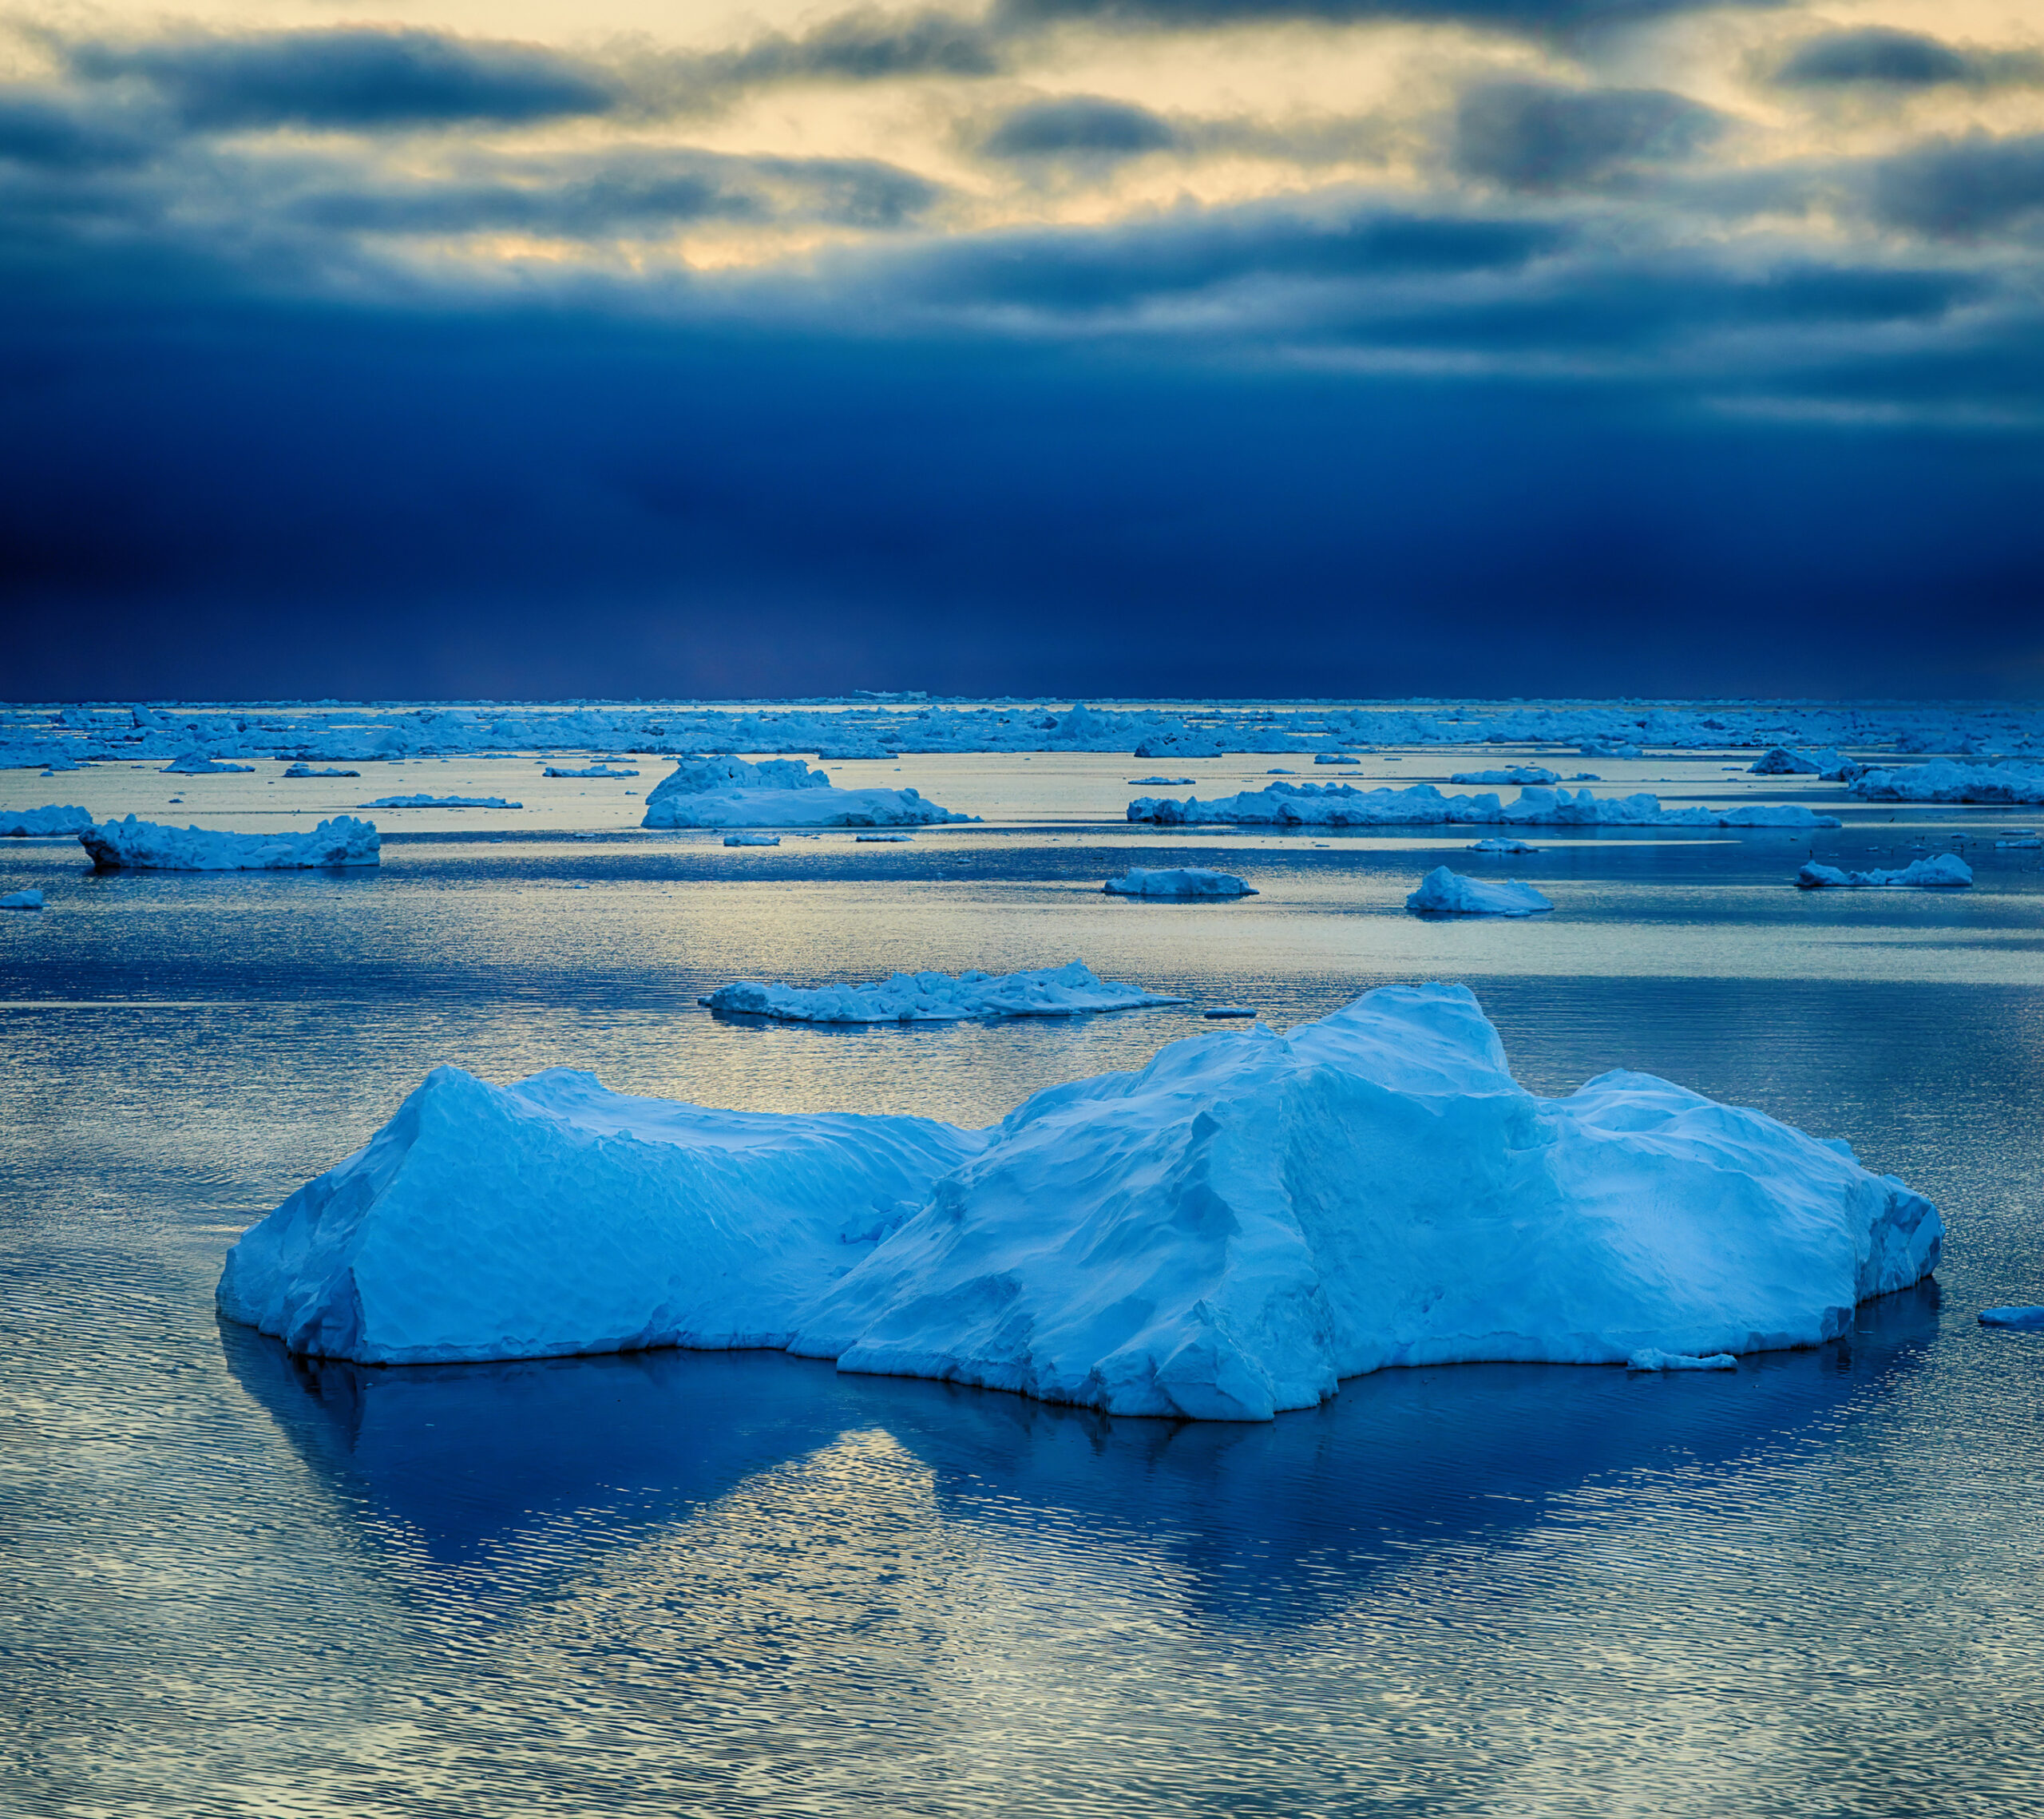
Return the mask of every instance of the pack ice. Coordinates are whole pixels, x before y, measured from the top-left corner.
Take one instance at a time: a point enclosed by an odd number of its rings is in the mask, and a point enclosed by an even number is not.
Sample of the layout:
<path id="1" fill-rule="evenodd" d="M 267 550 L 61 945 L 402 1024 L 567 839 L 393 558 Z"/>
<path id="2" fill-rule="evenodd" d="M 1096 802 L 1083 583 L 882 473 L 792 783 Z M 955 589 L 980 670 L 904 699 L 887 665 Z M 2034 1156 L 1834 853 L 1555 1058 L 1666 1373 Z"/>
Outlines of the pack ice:
<path id="1" fill-rule="evenodd" d="M 973 970 L 954 976 L 937 972 L 897 973 L 878 983 L 800 987 L 738 981 L 698 1000 L 712 1010 L 814 1023 L 949 1022 L 1016 1016 L 1064 1016 L 1182 1004 L 1188 1001 L 1121 983 L 1101 981 L 1079 960 L 1063 965 L 996 976 Z"/>
<path id="2" fill-rule="evenodd" d="M 972 821 L 976 817 L 952 812 L 924 799 L 913 788 L 838 790 L 824 771 L 811 769 L 799 759 L 774 759 L 755 763 L 735 759 L 684 760 L 647 795 L 642 826 L 648 828 L 783 827 L 787 828 L 903 826 Z"/>
<path id="3" fill-rule="evenodd" d="M 1641 1073 L 1606 1073 L 1565 1099 L 1535 1098 L 1512 1080 L 1498 1036 L 1464 987 L 1385 987 L 1282 1036 L 1258 1024 L 1171 1044 L 1139 1072 L 1112 1072 L 1040 1092 L 984 1133 L 909 1117 L 743 1114 L 609 1094 L 591 1076 L 555 1069 L 509 1088 L 438 1068 L 369 1145 L 296 1193 L 234 1247 L 219 1286 L 221 1310 L 305 1350 L 377 1364 L 501 1358 L 671 1345 L 778 1345 L 852 1370 L 958 1381 L 1131 1415 L 1257 1421 L 1330 1397 L 1342 1378 L 1392 1365 L 1499 1360 L 1620 1365 L 1646 1349 L 1693 1358 L 1816 1344 L 1848 1329 L 1856 1302 L 1909 1286 L 1935 1266 L 1943 1228 L 1935 1209 L 1899 1181 L 1861 1169 L 1847 1148 Z"/>
<path id="4" fill-rule="evenodd" d="M 380 838 L 374 824 L 344 815 L 323 821 L 311 832 L 250 834 L 188 826 L 183 829 L 141 821 L 132 814 L 121 821 L 109 821 L 81 833 L 78 838 L 99 870 L 124 868 L 209 871 L 307 869 L 380 864 Z"/>

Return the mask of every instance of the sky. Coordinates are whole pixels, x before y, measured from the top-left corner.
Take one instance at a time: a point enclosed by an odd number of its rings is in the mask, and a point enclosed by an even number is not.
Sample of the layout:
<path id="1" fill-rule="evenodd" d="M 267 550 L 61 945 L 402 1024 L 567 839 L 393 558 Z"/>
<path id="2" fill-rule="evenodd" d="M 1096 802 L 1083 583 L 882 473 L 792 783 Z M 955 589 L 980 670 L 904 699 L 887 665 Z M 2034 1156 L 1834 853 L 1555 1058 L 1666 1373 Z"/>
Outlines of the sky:
<path id="1" fill-rule="evenodd" d="M 630 0 L 30 1 L 0 27 L 0 697 L 756 696 L 894 688 L 969 695 L 2044 696 L 2044 15 L 2030 0 L 1000 0 L 958 10 Z"/>

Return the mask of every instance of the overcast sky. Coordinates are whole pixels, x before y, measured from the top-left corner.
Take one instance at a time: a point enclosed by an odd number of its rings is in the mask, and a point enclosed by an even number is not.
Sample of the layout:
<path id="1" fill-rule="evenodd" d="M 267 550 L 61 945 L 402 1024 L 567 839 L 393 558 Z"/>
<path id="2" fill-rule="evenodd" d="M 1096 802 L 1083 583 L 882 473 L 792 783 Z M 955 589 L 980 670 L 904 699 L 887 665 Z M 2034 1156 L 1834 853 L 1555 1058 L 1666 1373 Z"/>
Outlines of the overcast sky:
<path id="1" fill-rule="evenodd" d="M 912 686 L 949 692 L 2044 694 L 2044 11 L 2018 3 L 1689 6 L 1664 0 L 996 0 L 989 11 L 429 0 L 141 6 L 30 3 L 0 28 L 0 694 L 755 694 Z"/>

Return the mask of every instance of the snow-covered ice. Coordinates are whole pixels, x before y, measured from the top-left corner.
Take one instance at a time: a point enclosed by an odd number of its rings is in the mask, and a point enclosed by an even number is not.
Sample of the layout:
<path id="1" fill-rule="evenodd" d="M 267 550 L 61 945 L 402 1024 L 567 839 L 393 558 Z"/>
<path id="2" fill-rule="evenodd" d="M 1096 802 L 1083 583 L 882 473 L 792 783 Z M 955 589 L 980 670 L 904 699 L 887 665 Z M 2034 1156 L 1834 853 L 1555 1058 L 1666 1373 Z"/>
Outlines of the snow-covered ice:
<path id="1" fill-rule="evenodd" d="M 1131 786 L 1170 787 L 1190 787 L 1194 783 L 1195 779 L 1187 777 L 1166 777 L 1159 775 L 1134 779 L 1127 780 Z"/>
<path id="2" fill-rule="evenodd" d="M 1957 854 L 1946 854 L 1915 861 L 1902 869 L 1849 871 L 1811 860 L 1804 863 L 1795 881 L 1801 889 L 1907 887 L 1943 889 L 1968 887 L 1975 882 L 1971 867 Z"/>
<path id="3" fill-rule="evenodd" d="M 1449 782 L 1459 785 L 1552 785 L 1561 782 L 1559 774 L 1540 766 L 1517 766 L 1507 768 L 1453 773 Z"/>
<path id="4" fill-rule="evenodd" d="M 1260 894 L 1236 876 L 1205 868 L 1157 869 L 1132 867 L 1103 886 L 1105 894 L 1135 897 L 1174 898 L 1231 898 Z"/>
<path id="5" fill-rule="evenodd" d="M 1865 767 L 1836 751 L 1821 751 L 1812 753 L 1800 753 L 1781 746 L 1774 746 L 1746 768 L 1752 774 L 1766 775 L 1811 775 L 1824 781 L 1851 783 L 1860 776 Z"/>
<path id="6" fill-rule="evenodd" d="M 1672 1353 L 1649 1347 L 1634 1351 L 1626 1360 L 1628 1369 L 1637 1372 L 1729 1371 L 1737 1369 L 1737 1358 L 1732 1353 L 1722 1353 L 1700 1357 L 1692 1353 Z"/>
<path id="7" fill-rule="evenodd" d="M 1814 1345 L 1849 1330 L 1855 1302 L 1908 1286 L 1936 1266 L 1943 1228 L 1935 1209 L 1899 1181 L 1861 1169 L 1846 1148 L 1640 1073 L 1606 1073 L 1564 1099 L 1537 1099 L 1511 1080 L 1498 1036 L 1464 988 L 1386 987 L 1281 1036 L 1260 1024 L 1173 1043 L 1143 1067 L 1044 1090 L 984 1133 L 907 1117 L 738 1113 L 609 1094 L 590 1076 L 554 1069 L 509 1088 L 437 1068 L 370 1144 L 295 1194 L 232 1251 L 219 1288 L 221 1310 L 304 1350 L 379 1364 L 533 1357 L 664 1345 L 778 1345 L 857 1371 L 948 1379 L 1133 1415 L 1255 1421 L 1325 1400 L 1343 1378 L 1388 1366 L 1489 1361 L 1622 1365 L 1647 1349 L 1694 1357 Z"/>
<path id="8" fill-rule="evenodd" d="M 44 907 L 44 894 L 40 890 L 30 888 L 0 896 L 0 910 L 39 910 Z"/>
<path id="9" fill-rule="evenodd" d="M 182 753 L 162 768 L 162 775 L 202 775 L 253 771 L 254 766 L 210 758 L 202 751 L 195 748 Z"/>
<path id="10" fill-rule="evenodd" d="M 1336 752 L 1322 752 L 1315 755 L 1316 766 L 1353 766 L 1361 763 L 1360 759 L 1349 754 Z"/>
<path id="11" fill-rule="evenodd" d="M 1851 784 L 1852 793 L 1867 800 L 2021 806 L 2044 803 L 2044 766 L 2038 763 L 1970 764 L 1938 758 L 1918 765 L 1868 771 Z"/>
<path id="12" fill-rule="evenodd" d="M 435 807 L 479 807 L 503 809 L 523 808 L 523 803 L 497 797 L 434 796 L 425 794 L 386 796 L 358 806 L 373 809 L 408 809 Z"/>
<path id="13" fill-rule="evenodd" d="M 1127 805 L 1127 819 L 1164 825 L 1238 824 L 1353 826 L 1445 824 L 1826 829 L 1839 826 L 1838 818 L 1817 814 L 1803 805 L 1748 804 L 1730 808 L 1663 809 L 1657 796 L 1643 792 L 1622 798 L 1598 798 L 1590 791 L 1527 786 L 1508 804 L 1495 794 L 1447 795 L 1426 783 L 1396 790 L 1384 786 L 1363 791 L 1345 784 L 1279 784 L 1213 800 L 1140 798 Z"/>
<path id="14" fill-rule="evenodd" d="M 1443 865 L 1429 873 L 1405 900 L 1408 910 L 1419 914 L 1485 915 L 1518 917 L 1551 911 L 1553 904 L 1533 886 L 1515 881 L 1471 878 Z"/>
<path id="15" fill-rule="evenodd" d="M 779 835 L 755 832 L 739 832 L 724 835 L 722 844 L 727 847 L 777 847 L 782 843 Z"/>
<path id="16" fill-rule="evenodd" d="M 2044 1306 L 2012 1306 L 1984 1309 L 1978 1316 L 1979 1324 L 2017 1330 L 2044 1330 Z"/>
<path id="17" fill-rule="evenodd" d="M 303 763 L 296 763 L 289 766 L 281 775 L 285 779 L 358 779 L 361 774 L 358 770 L 329 767 L 315 769 Z"/>
<path id="18" fill-rule="evenodd" d="M 1020 1016 L 1056 1016 L 1182 1004 L 1186 1000 L 1130 985 L 1101 981 L 1079 960 L 1060 967 L 994 975 L 974 970 L 955 976 L 939 973 L 897 973 L 879 983 L 801 987 L 739 981 L 698 1001 L 714 1010 L 802 1022 L 833 1024 L 944 1022 Z"/>
<path id="19" fill-rule="evenodd" d="M 620 779 L 637 777 L 640 773 L 636 769 L 612 767 L 600 763 L 591 767 L 580 768 L 547 766 L 543 769 L 543 776 L 550 779 Z"/>
<path id="20" fill-rule="evenodd" d="M 73 805 L 50 805 L 27 810 L 0 810 L 0 838 L 73 837 L 93 825 L 93 818 L 87 810 Z"/>
<path id="21" fill-rule="evenodd" d="M 913 788 L 838 790 L 822 771 L 814 771 L 799 760 L 774 760 L 756 764 L 735 759 L 685 761 L 647 795 L 642 826 L 649 828 L 707 828 L 759 826 L 789 828 L 908 826 L 972 821 L 975 817 L 954 813 L 924 799 Z"/>
<path id="22" fill-rule="evenodd" d="M 252 834 L 188 827 L 183 829 L 141 821 L 132 814 L 121 821 L 110 821 L 81 833 L 79 839 L 97 867 L 208 871 L 306 869 L 378 865 L 381 840 L 374 824 L 343 815 L 321 822 L 311 832 Z"/>
<path id="23" fill-rule="evenodd" d="M 1466 850 L 1492 854 L 1528 854 L 1539 852 L 1539 848 L 1514 837 L 1488 837 L 1470 844 Z"/>

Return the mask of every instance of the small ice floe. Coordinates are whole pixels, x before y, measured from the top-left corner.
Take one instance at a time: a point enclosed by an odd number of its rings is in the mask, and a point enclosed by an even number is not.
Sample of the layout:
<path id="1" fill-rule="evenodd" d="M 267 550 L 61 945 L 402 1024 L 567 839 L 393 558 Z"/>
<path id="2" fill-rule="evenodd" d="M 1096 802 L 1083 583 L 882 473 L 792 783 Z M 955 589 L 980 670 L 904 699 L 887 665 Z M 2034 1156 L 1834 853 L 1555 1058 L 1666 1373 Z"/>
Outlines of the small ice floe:
<path id="1" fill-rule="evenodd" d="M 1572 782 L 1595 782 L 1602 780 L 1599 774 L 1583 772 L 1573 774 L 1569 780 Z"/>
<path id="2" fill-rule="evenodd" d="M 288 779 L 358 779 L 361 774 L 358 771 L 331 767 L 315 770 L 300 762 L 293 763 L 281 774 L 283 778 Z"/>
<path id="3" fill-rule="evenodd" d="M 579 768 L 546 766 L 543 771 L 543 776 L 551 779 L 620 779 L 637 777 L 640 773 L 636 769 L 612 768 L 599 763 L 592 767 Z"/>
<path id="4" fill-rule="evenodd" d="M 1158 775 L 1125 780 L 1131 785 L 1187 787 L 1193 785 L 1196 780 L 1188 777 L 1167 777 Z"/>
<path id="5" fill-rule="evenodd" d="M 214 775 L 252 771 L 255 767 L 210 759 L 202 751 L 194 749 L 180 755 L 163 769 L 161 774 L 185 775 Z"/>
<path id="6" fill-rule="evenodd" d="M 2036 850 L 2044 846 L 2044 838 L 2032 830 L 2011 830 L 2008 838 L 1997 839 L 1994 844 L 1998 849 Z M 5 828 L 0 828 L 0 832 L 5 832 Z"/>
<path id="7" fill-rule="evenodd" d="M 1474 879 L 1456 873 L 1445 866 L 1436 868 L 1407 898 L 1406 908 L 1415 914 L 1481 915 L 1522 917 L 1552 910 L 1552 902 L 1532 886 L 1517 881 Z"/>
<path id="8" fill-rule="evenodd" d="M 1203 1017 L 1209 1020 L 1226 1020 L 1253 1019 L 1258 1014 L 1255 1008 L 1242 1006 L 1221 1006 L 1210 1009 L 1201 1013 Z"/>
<path id="9" fill-rule="evenodd" d="M 296 870 L 377 865 L 380 862 L 380 838 L 374 824 L 343 815 L 322 822 L 311 832 L 252 834 L 190 827 L 182 829 L 141 821 L 133 814 L 81 832 L 78 838 L 98 868 L 197 871 Z"/>
<path id="10" fill-rule="evenodd" d="M 2019 1330 L 2044 1330 L 2044 1306 L 2003 1306 L 1983 1310 L 1978 1316 L 1979 1323 L 1985 1326 Z"/>
<path id="11" fill-rule="evenodd" d="M 1119 876 L 1107 881 L 1102 888 L 1105 894 L 1134 897 L 1176 899 L 1206 899 L 1232 898 L 1260 894 L 1237 876 L 1206 868 L 1155 869 L 1132 867 Z"/>
<path id="12" fill-rule="evenodd" d="M 855 843 L 906 843 L 911 842 L 913 836 L 905 833 L 862 833 L 855 835 Z"/>
<path id="13" fill-rule="evenodd" d="M 1813 775 L 1824 781 L 1851 783 L 1862 775 L 1865 768 L 1832 749 L 1805 755 L 1779 746 L 1772 747 L 1748 768 L 1752 774 L 1766 775 Z"/>
<path id="14" fill-rule="evenodd" d="M 927 801 L 914 788 L 838 790 L 823 771 L 812 769 L 800 759 L 747 760 L 686 758 L 646 795 L 642 826 L 657 829 L 762 827 L 781 829 L 913 826 L 977 819 Z"/>
<path id="15" fill-rule="evenodd" d="M 1561 781 L 1559 773 L 1540 766 L 1517 766 L 1511 767 L 1455 773 L 1449 778 L 1452 783 L 1463 785 L 1477 784 L 1551 786 Z"/>
<path id="16" fill-rule="evenodd" d="M 93 824 L 93 818 L 86 809 L 72 805 L 50 805 L 28 810 L 0 810 L 0 838 L 74 837 Z"/>
<path id="17" fill-rule="evenodd" d="M 481 798 L 452 795 L 439 797 L 420 794 L 408 795 L 394 795 L 377 799 L 358 806 L 367 808 L 396 809 L 431 807 L 519 809 L 524 804 L 498 797 Z"/>
<path id="18" fill-rule="evenodd" d="M 1704 1356 L 1668 1352 L 1651 1348 L 1644 1348 L 1631 1352 L 1627 1360 L 1627 1369 L 1634 1372 L 1730 1371 L 1737 1369 L 1737 1358 L 1731 1353 L 1718 1353 Z"/>
<path id="19" fill-rule="evenodd" d="M 1014 1016 L 1063 1016 L 1182 1004 L 1183 999 L 1099 978 L 1080 961 L 1064 966 L 997 976 L 972 970 L 955 976 L 938 973 L 898 973 L 877 983 L 802 987 L 739 981 L 697 1000 L 714 1011 L 818 1024 L 855 1024 L 948 1022 Z"/>
<path id="20" fill-rule="evenodd" d="M 782 843 L 778 835 L 753 832 L 740 832 L 726 834 L 722 843 L 725 847 L 775 847 Z"/>
<path id="21" fill-rule="evenodd" d="M 1321 753 L 1315 755 L 1315 763 L 1318 766 L 1350 766 L 1360 764 L 1361 759 L 1348 753 Z"/>
<path id="22" fill-rule="evenodd" d="M 1494 854 L 1525 854 L 1538 853 L 1540 848 L 1513 837 L 1490 837 L 1470 844 L 1466 850 L 1475 852 Z"/>
<path id="23" fill-rule="evenodd" d="M 38 889 L 28 889 L 0 896 L 0 910 L 41 910 L 44 906 L 44 894 Z"/>
<path id="24" fill-rule="evenodd" d="M 1811 860 L 1803 864 L 1795 880 L 1800 889 L 1899 887 L 1943 889 L 1968 887 L 1975 882 L 1971 867 L 1955 854 L 1946 854 L 1915 861 L 1903 868 L 1850 872 Z"/>
<path id="25" fill-rule="evenodd" d="M 1265 774 L 1268 775 L 1280 776 L 1297 775 L 1296 771 L 1289 768 L 1276 767 L 1266 771 Z M 1155 779 L 1141 779 L 1135 781 L 1155 781 Z M 1189 782 L 1189 779 L 1176 781 Z"/>

